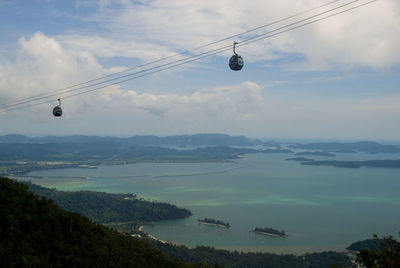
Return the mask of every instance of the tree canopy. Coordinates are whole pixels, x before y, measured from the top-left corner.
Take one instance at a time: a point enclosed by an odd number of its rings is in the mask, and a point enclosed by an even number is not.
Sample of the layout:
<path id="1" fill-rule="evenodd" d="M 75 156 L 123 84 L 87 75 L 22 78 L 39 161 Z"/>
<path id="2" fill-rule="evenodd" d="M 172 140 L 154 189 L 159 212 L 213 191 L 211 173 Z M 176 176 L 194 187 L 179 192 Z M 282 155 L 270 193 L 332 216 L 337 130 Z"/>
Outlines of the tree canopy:
<path id="1" fill-rule="evenodd" d="M 400 242 L 392 236 L 387 236 L 381 239 L 380 250 L 374 250 L 367 248 L 362 249 L 357 253 L 357 257 L 356 261 L 361 265 L 367 268 L 400 268 Z M 373 239 L 379 239 L 375 234 Z"/>
<path id="2" fill-rule="evenodd" d="M 184 263 L 172 257 L 167 256 L 143 242 L 124 234 L 113 231 L 102 225 L 95 223 L 79 214 L 66 211 L 55 205 L 52 201 L 29 192 L 27 186 L 6 178 L 0 178 L 0 267 L 203 267 L 205 266 Z"/>

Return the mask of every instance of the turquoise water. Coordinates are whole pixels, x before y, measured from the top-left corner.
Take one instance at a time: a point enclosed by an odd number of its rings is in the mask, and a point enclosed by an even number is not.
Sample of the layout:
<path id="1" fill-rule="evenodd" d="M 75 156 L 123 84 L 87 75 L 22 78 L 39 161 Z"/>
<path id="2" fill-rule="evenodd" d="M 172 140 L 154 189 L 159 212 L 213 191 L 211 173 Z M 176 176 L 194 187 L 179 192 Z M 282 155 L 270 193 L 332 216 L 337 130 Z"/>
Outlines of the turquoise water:
<path id="1" fill-rule="evenodd" d="M 296 162 L 284 160 L 293 156 L 286 154 L 249 154 L 243 159 L 230 163 L 146 163 L 115 166 L 101 166 L 97 169 L 65 169 L 30 172 L 29 176 L 42 176 L 32 181 L 41 185 L 62 190 L 91 190 L 118 193 L 135 193 L 148 199 L 172 203 L 190 209 L 194 215 L 182 220 L 159 222 L 152 226 L 148 226 L 144 229 L 160 239 L 190 246 L 205 245 L 241 251 L 264 251 L 280 253 L 300 253 L 327 250 L 342 250 L 353 242 L 371 237 L 374 232 L 380 235 L 396 235 L 400 229 L 400 169 L 363 168 L 359 169 L 350 169 L 325 166 L 303 166 Z M 339 154 L 335 160 L 399 159 L 400 155 L 376 155 L 360 154 Z M 270 227 L 286 231 L 288 238 L 274 238 L 248 232 L 256 227 Z M 230 223 L 232 228 L 226 229 L 198 224 L 197 219 L 206 217 L 214 218 Z M 310 157 L 314 159 L 335 159 L 333 158 Z"/>

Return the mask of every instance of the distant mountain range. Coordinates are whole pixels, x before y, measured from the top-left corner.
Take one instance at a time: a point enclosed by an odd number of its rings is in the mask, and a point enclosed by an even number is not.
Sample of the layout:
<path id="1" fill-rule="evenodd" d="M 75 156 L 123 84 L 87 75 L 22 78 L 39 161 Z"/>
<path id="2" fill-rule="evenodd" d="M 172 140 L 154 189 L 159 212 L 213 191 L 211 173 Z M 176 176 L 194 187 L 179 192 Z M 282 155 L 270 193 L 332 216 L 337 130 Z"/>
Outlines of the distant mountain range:
<path id="1" fill-rule="evenodd" d="M 9 159 L 19 159 L 18 154 L 25 155 L 27 150 L 34 153 L 39 152 L 32 149 L 38 149 L 44 145 L 50 156 L 55 152 L 59 152 L 63 148 L 69 148 L 63 153 L 71 153 L 69 150 L 75 147 L 81 152 L 83 148 L 87 148 L 86 152 L 91 154 L 97 151 L 101 156 L 105 151 L 120 155 L 120 154 L 130 148 L 137 152 L 139 147 L 148 154 L 149 148 L 144 149 L 141 147 L 157 147 L 161 149 L 151 153 L 158 154 L 164 149 L 164 153 L 168 153 L 165 147 L 171 146 L 192 149 L 194 149 L 189 147 L 221 147 L 240 146 L 244 147 L 248 146 L 261 145 L 267 148 L 257 150 L 258 152 L 269 153 L 286 153 L 290 154 L 294 153 L 299 156 L 307 155 L 328 156 L 336 156 L 332 153 L 353 153 L 362 152 L 375 154 L 376 153 L 400 153 L 400 146 L 394 145 L 388 145 L 370 141 L 364 141 L 348 143 L 331 142 L 323 143 L 309 143 L 303 144 L 299 143 L 287 145 L 276 141 L 262 141 L 258 139 L 253 139 L 243 136 L 232 136 L 225 134 L 206 134 L 180 135 L 162 137 L 150 135 L 134 136 L 125 138 L 108 136 L 104 137 L 98 136 L 88 136 L 82 135 L 60 136 L 29 137 L 24 135 L 14 134 L 0 136 L 0 147 L 3 151 L 3 157 L 7 157 L 14 156 Z M 39 150 L 40 155 L 44 153 Z M 92 148 L 97 148 L 93 152 Z M 15 154 L 6 154 L 12 152 Z"/>
<path id="2" fill-rule="evenodd" d="M 32 137 L 16 134 L 10 134 L 8 135 L 0 136 L 0 143 L 80 143 L 103 142 L 113 142 L 155 146 L 165 146 L 169 145 L 176 146 L 249 146 L 262 143 L 258 140 L 252 140 L 244 136 L 232 136 L 225 134 L 207 134 L 179 135 L 163 137 L 150 135 L 134 136 L 125 138 L 106 136 L 107 137 L 95 136 L 76 135 L 68 136 L 54 136 Z"/>
<path id="3" fill-rule="evenodd" d="M 367 141 L 359 141 L 361 142 L 345 143 L 332 142 L 324 143 L 317 143 L 299 144 L 295 144 L 288 146 L 292 149 L 314 150 L 318 150 L 326 152 L 351 153 L 356 153 L 357 151 L 361 152 L 374 153 L 400 153 L 400 147 L 395 145 L 383 145 L 375 142 Z"/>
<path id="4" fill-rule="evenodd" d="M 236 159 L 241 155 L 249 153 L 254 153 L 259 151 L 248 148 L 235 148 L 227 146 L 211 146 L 196 148 L 188 150 L 180 150 L 156 146 L 145 146 L 120 142 L 100 141 L 98 142 L 83 142 L 79 143 L 75 142 L 53 143 L 0 143 L 0 161 L 95 161 L 99 162 L 108 161 L 125 161 L 127 160 L 144 162 L 155 161 L 180 161 L 178 162 L 216 161 L 232 159 Z"/>

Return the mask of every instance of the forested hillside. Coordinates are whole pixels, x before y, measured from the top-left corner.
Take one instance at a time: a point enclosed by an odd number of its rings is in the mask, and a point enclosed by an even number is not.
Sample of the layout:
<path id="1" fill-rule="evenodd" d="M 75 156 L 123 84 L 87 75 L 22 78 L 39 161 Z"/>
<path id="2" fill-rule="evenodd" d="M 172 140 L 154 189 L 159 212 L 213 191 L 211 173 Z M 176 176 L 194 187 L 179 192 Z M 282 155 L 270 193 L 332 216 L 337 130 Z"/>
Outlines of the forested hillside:
<path id="1" fill-rule="evenodd" d="M 52 200 L 60 207 L 68 211 L 75 212 L 87 217 L 99 223 L 122 222 L 134 221 L 139 223 L 142 222 L 148 222 L 160 220 L 166 220 L 184 218 L 192 214 L 189 210 L 177 207 L 168 203 L 152 202 L 137 199 L 133 194 L 113 194 L 101 192 L 86 191 L 72 192 L 68 192 L 45 188 L 28 182 L 29 189 L 36 194 Z"/>
<path id="2" fill-rule="evenodd" d="M 356 267 L 346 255 L 336 252 L 325 252 L 308 254 L 297 256 L 291 254 L 281 255 L 269 253 L 251 252 L 245 253 L 236 251 L 232 252 L 225 250 L 219 250 L 211 247 L 199 246 L 193 248 L 189 248 L 185 246 L 174 246 L 169 244 L 165 244 L 154 240 L 149 240 L 149 243 L 168 255 L 176 257 L 183 261 L 193 263 L 204 262 L 210 265 L 218 265 L 219 267 L 230 268 L 240 268 L 244 267 L 249 268 L 262 268 L 266 267 L 273 268 L 342 268 L 351 268 Z"/>
<path id="3" fill-rule="evenodd" d="M 0 267 L 206 267 L 187 264 L 167 256 L 143 242 L 126 235 L 118 233 L 93 222 L 87 218 L 75 213 L 68 212 L 55 205 L 52 201 L 29 192 L 26 185 L 18 183 L 6 178 L 0 178 Z"/>

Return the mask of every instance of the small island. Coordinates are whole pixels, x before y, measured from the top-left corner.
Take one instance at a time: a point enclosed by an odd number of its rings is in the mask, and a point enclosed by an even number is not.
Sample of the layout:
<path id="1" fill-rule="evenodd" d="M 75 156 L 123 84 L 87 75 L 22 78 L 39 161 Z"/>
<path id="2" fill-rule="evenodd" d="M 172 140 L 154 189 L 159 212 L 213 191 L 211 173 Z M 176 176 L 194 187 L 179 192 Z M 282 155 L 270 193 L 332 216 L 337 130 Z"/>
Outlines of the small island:
<path id="1" fill-rule="evenodd" d="M 252 232 L 269 236 L 278 237 L 285 237 L 287 236 L 284 230 L 280 231 L 272 228 L 267 227 L 263 228 L 256 227 Z"/>
<path id="2" fill-rule="evenodd" d="M 313 159 L 302 157 L 293 157 L 295 158 L 290 158 L 284 159 L 290 161 L 305 162 L 309 162 L 314 161 Z"/>
<path id="3" fill-rule="evenodd" d="M 202 219 L 198 219 L 198 223 L 200 224 L 211 225 L 226 228 L 230 228 L 230 224 L 222 221 L 209 218 L 206 218 Z"/>
<path id="4" fill-rule="evenodd" d="M 321 151 L 303 151 L 305 152 L 301 152 L 295 153 L 295 155 L 300 156 L 324 156 L 333 157 L 337 155 L 334 154 L 329 152 Z"/>
<path id="5" fill-rule="evenodd" d="M 291 154 L 295 152 L 289 149 L 283 149 L 279 148 L 277 149 L 268 149 L 262 150 L 259 152 L 267 154 L 280 153 L 287 153 Z"/>

